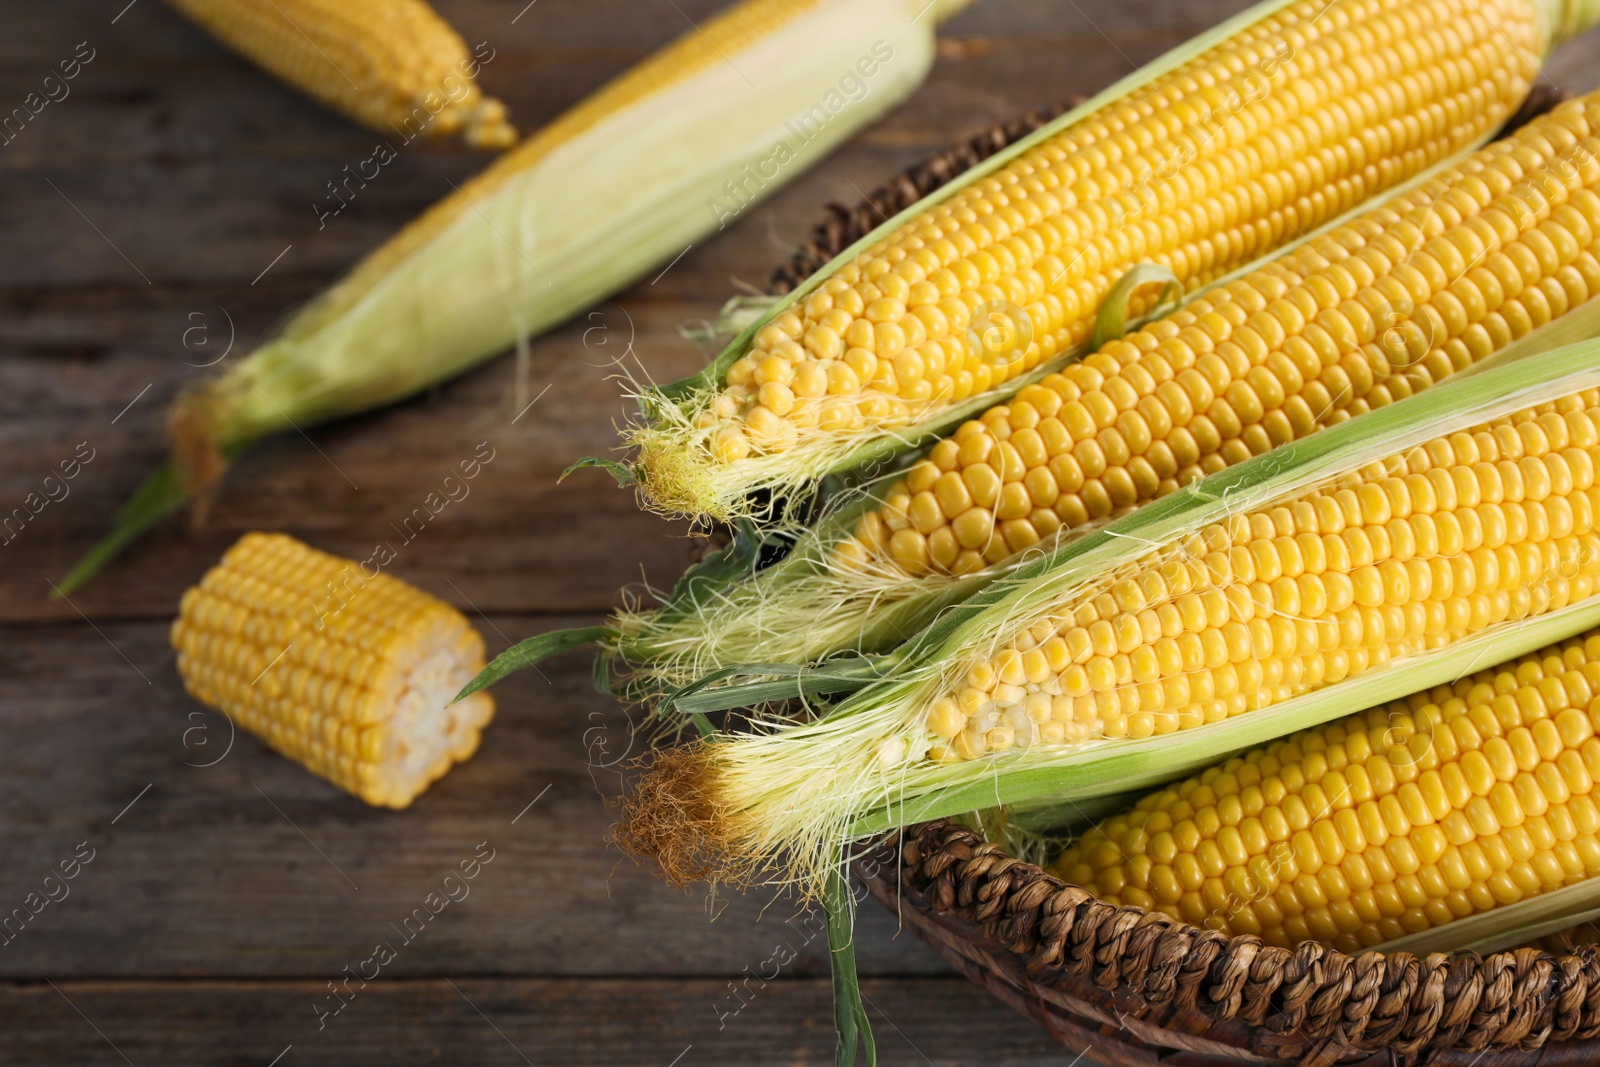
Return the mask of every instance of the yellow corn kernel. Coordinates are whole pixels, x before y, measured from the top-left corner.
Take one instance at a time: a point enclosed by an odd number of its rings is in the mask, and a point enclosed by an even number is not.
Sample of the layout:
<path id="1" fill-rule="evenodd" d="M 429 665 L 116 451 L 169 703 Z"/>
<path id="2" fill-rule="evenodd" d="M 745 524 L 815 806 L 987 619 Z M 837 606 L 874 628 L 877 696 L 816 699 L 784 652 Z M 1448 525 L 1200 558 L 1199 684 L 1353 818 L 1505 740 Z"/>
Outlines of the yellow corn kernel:
<path id="1" fill-rule="evenodd" d="M 455 763 L 471 757 L 494 711 L 493 699 L 481 691 L 453 705 L 449 702 L 485 665 L 481 638 L 456 609 L 381 572 L 368 576 L 371 561 L 361 564 L 328 555 L 281 534 L 250 533 L 241 538 L 197 584 L 185 593 L 170 635 L 187 692 L 306 768 L 374 806 L 404 808 Z"/>
<path id="2" fill-rule="evenodd" d="M 1600 630 L 1421 694 L 1293 734 L 1145 797 L 1131 810 L 1085 831 L 1054 863 L 1061 876 L 1090 887 L 1111 904 L 1135 903 L 1226 934 L 1252 933 L 1282 948 L 1316 938 L 1350 953 L 1600 874 L 1600 850 L 1580 844 L 1594 828 L 1587 761 L 1596 750 L 1594 723 L 1600 719 Z"/>
<path id="3" fill-rule="evenodd" d="M 479 67 L 459 35 L 424 0 L 167 0 L 170 5 L 233 50 L 309 96 L 375 130 L 404 137 L 449 135 L 461 130 L 468 144 L 489 148 L 506 148 L 517 139 L 500 101 L 484 97 L 473 79 Z"/>
<path id="4" fill-rule="evenodd" d="M 1600 293 L 1600 92 L 1561 106 L 1390 204 L 1386 204 L 1086 359 L 1021 390 L 1014 399 L 963 425 L 942 455 L 933 497 L 961 545 L 983 551 L 1003 526 L 1005 546 L 1016 552 L 1062 529 L 1117 515 L 1222 467 L 1417 392 L 1522 337 L 1544 313 L 1528 310 L 1558 278 L 1571 289 L 1569 308 Z M 1534 195 L 1560 205 L 1561 218 L 1506 231 L 1487 220 Z M 1485 226 L 1495 247 L 1481 249 L 1482 270 L 1452 259 L 1450 272 L 1435 261 L 1443 248 L 1481 248 Z M 1364 514 L 1385 508 L 1383 487 L 1366 488 Z M 1435 482 L 1407 488 L 1435 507 Z M 1379 575 L 1351 575 L 1370 599 Z M 1420 234 L 1428 226 L 1441 226 L 1440 235 L 1423 243 Z M 1501 175 L 1493 200 L 1484 175 Z M 1553 172 L 1572 176 L 1564 183 L 1549 180 Z"/>

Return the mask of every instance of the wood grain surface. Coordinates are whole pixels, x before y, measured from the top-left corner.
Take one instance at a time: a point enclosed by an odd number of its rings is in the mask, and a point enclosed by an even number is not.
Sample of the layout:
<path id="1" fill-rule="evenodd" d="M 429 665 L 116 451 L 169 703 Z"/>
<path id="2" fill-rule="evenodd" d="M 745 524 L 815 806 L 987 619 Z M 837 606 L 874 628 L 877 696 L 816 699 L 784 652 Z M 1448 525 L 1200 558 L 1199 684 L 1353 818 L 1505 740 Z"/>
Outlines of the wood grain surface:
<path id="1" fill-rule="evenodd" d="M 313 211 L 327 181 L 372 152 L 374 136 L 316 107 L 221 50 L 155 0 L 58 0 L 10 6 L 0 19 L 0 114 L 9 111 L 84 40 L 96 51 L 64 100 L 47 106 L 0 154 L 0 510 L 8 510 L 84 443 L 94 452 L 65 499 L 50 504 L 0 555 L 0 915 L 20 906 L 62 862 L 89 854 L 69 888 L 0 947 L 0 1064 L 43 1065 L 682 1064 L 824 1064 L 833 1054 L 825 943 L 814 917 L 782 898 L 673 891 L 607 845 L 604 799 L 631 744 L 625 714 L 589 688 L 587 657 L 570 654 L 498 688 L 499 713 L 479 752 L 403 813 L 373 811 L 279 758 L 184 696 L 165 637 L 178 597 L 243 530 L 280 529 L 335 553 L 364 554 L 484 440 L 496 455 L 464 499 L 402 549 L 392 571 L 471 613 L 495 652 L 538 630 L 598 620 L 629 583 L 670 584 L 689 558 L 685 527 L 645 515 L 599 471 L 556 478 L 576 457 L 607 451 L 627 409 L 607 364 L 629 344 L 658 381 L 696 369 L 706 357 L 679 328 L 712 315 L 739 284 L 759 284 L 805 235 L 827 201 L 850 201 L 900 168 L 986 124 L 1106 83 L 1243 6 L 1238 0 L 983 0 L 948 24 L 930 81 L 909 103 L 671 269 L 534 342 L 522 390 L 510 355 L 401 406 L 265 444 L 233 470 L 204 532 L 164 525 L 68 602 L 49 600 L 50 587 L 161 455 L 164 404 L 228 344 L 243 354 L 284 314 L 485 161 L 451 144 L 410 147 L 322 230 Z M 437 0 L 468 41 L 497 49 L 481 80 L 530 130 L 716 9 L 716 0 Z M 862 909 L 857 952 L 885 1064 L 1041 1064 L 1067 1061 L 1045 1035 L 967 985 L 879 908 Z M 457 862 L 487 842 L 494 855 L 463 898 L 404 941 L 399 925 Z M 1549 77 L 1575 89 L 1595 85 L 1600 47 L 1588 40 L 1555 56 Z M 401 947 L 376 980 L 332 989 L 383 940 Z"/>

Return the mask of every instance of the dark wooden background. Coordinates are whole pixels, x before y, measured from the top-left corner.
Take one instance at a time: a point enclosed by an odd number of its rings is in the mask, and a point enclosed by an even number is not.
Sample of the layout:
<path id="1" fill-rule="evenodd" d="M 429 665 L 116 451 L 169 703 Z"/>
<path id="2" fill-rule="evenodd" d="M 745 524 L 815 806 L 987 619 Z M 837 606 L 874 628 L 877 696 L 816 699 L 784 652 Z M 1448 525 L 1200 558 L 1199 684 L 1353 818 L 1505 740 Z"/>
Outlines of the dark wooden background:
<path id="1" fill-rule="evenodd" d="M 629 340 L 658 381 L 685 374 L 706 358 L 677 328 L 713 314 L 739 280 L 758 284 L 806 233 L 827 200 L 849 201 L 901 167 L 983 125 L 1106 83 L 1242 6 L 1237 0 L 984 0 L 949 24 L 931 80 L 908 104 L 666 273 L 533 344 L 528 384 L 545 397 L 516 423 L 515 360 L 504 357 L 409 404 L 262 446 L 233 471 L 204 534 L 164 526 L 68 603 L 49 601 L 50 587 L 161 455 L 163 406 L 229 340 L 242 354 L 280 317 L 485 161 L 451 145 L 410 148 L 320 232 L 312 208 L 342 168 L 370 155 L 375 139 L 227 55 L 155 0 L 58 0 L 9 6 L 0 19 L 0 113 L 8 112 L 83 40 L 96 50 L 64 101 L 50 105 L 0 153 L 0 511 L 10 511 L 84 441 L 95 459 L 0 555 L 0 915 L 11 912 L 84 842 L 94 860 L 0 952 L 0 1063 L 57 1065 L 576 1064 L 700 1065 L 828 1062 L 832 1040 L 825 942 L 788 901 L 671 890 L 608 847 L 601 795 L 629 747 L 626 718 L 589 688 L 587 657 L 572 654 L 499 687 L 499 713 L 479 752 L 404 813 L 373 811 L 286 762 L 189 701 L 177 680 L 165 633 L 179 595 L 244 530 L 284 530 L 332 552 L 362 556 L 484 440 L 497 454 L 470 492 L 402 551 L 392 571 L 472 613 L 494 652 L 533 632 L 599 619 L 628 582 L 671 583 L 689 555 L 683 528 L 644 515 L 598 471 L 555 480 L 576 456 L 605 453 L 626 410 L 603 364 Z M 440 0 L 469 43 L 488 39 L 499 53 L 481 79 L 530 130 L 718 7 L 713 0 Z M 1044 1035 L 962 981 L 873 904 L 859 923 L 859 964 L 885 1064 L 1025 1064 L 1068 1061 Z M 464 901 L 450 906 L 336 1016 L 317 1022 L 330 982 L 364 959 L 482 841 L 496 851 Z M 1575 89 L 1597 82 L 1593 40 L 1557 55 L 1549 76 Z M 754 979 L 782 944 L 799 954 L 771 982 Z"/>

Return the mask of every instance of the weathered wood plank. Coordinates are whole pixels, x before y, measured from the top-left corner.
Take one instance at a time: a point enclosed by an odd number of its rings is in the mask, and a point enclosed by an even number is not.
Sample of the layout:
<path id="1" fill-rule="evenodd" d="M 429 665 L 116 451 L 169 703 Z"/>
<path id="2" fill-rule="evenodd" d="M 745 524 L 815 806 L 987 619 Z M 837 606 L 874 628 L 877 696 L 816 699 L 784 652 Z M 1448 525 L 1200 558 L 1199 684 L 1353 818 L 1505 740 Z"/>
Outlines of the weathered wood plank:
<path id="1" fill-rule="evenodd" d="M 587 656 L 573 653 L 497 686 L 499 712 L 479 751 L 404 812 L 371 810 L 241 734 L 228 750 L 229 724 L 190 701 L 174 673 L 164 622 L 104 623 L 11 628 L 0 642 L 0 707 L 5 707 L 10 739 L 0 760 L 0 916 L 12 913 L 81 842 L 95 852 L 59 903 L 46 904 L 0 951 L 0 978 L 111 976 L 299 976 L 332 973 L 392 930 L 485 840 L 495 857 L 406 954 L 408 975 L 466 974 L 711 976 L 737 973 L 769 956 L 774 936 L 797 939 L 792 975 L 827 974 L 827 954 L 816 918 L 769 892 L 717 897 L 671 889 L 608 845 L 603 792 L 616 793 L 619 763 L 633 753 L 626 714 L 590 687 Z M 870 901 L 862 910 L 860 957 L 866 973 L 937 973 L 945 966 L 909 934 L 896 939 L 894 918 Z M 477 617 L 492 651 L 549 626 L 581 624 L 584 618 Z M 412 579 L 403 557 L 393 572 Z"/>
<path id="2" fill-rule="evenodd" d="M 718 980 L 501 980 L 469 977 L 409 980 L 403 955 L 351 999 L 319 1032 L 315 1007 L 332 1002 L 324 979 L 287 982 L 79 982 L 32 983 L 0 990 L 0 1012 L 29 1024 L 0 1028 L 0 1060 L 15 1067 L 57 1067 L 62 1063 L 184 1066 L 225 1064 L 247 1067 L 371 1064 L 522 1065 L 581 1067 L 622 1064 L 691 1067 L 830 1064 L 834 1061 L 830 1001 L 826 979 L 753 980 L 734 991 Z M 867 980 L 863 986 L 883 1065 L 1014 1067 L 1070 1063 L 1072 1056 L 1050 1042 L 1048 1035 L 957 978 Z"/>

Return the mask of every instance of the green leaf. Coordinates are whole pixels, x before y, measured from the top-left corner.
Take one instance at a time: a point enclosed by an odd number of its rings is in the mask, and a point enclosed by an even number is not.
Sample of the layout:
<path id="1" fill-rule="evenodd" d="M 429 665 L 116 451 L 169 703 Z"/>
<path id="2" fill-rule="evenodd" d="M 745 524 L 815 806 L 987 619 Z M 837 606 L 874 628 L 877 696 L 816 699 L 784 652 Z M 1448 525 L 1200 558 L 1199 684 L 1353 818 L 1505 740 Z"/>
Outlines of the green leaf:
<path id="1" fill-rule="evenodd" d="M 608 696 L 616 696 L 611 679 L 610 670 L 611 657 L 603 651 L 595 657 L 591 675 L 592 685 L 596 692 Z"/>
<path id="2" fill-rule="evenodd" d="M 513 672 L 533 665 L 556 654 L 586 645 L 614 639 L 618 636 L 616 630 L 607 626 L 594 626 L 553 631 L 530 638 L 518 643 L 496 657 L 455 697 L 452 703 L 459 701 L 493 684 Z"/>
<path id="3" fill-rule="evenodd" d="M 1097 312 L 1090 345 L 1090 351 L 1096 351 L 1111 341 L 1121 339 L 1128 331 L 1168 314 L 1182 302 L 1184 290 L 1180 280 L 1170 268 L 1160 264 L 1145 262 L 1134 266 L 1124 273 L 1108 292 Z M 1145 285 L 1163 284 L 1162 295 L 1147 314 L 1132 322 L 1128 321 L 1128 308 L 1133 293 Z"/>
<path id="4" fill-rule="evenodd" d="M 167 462 L 159 466 L 115 515 L 112 529 L 83 556 L 56 585 L 53 597 L 61 598 L 75 591 L 96 575 L 129 544 L 155 525 L 181 508 L 188 498 L 171 463 Z"/>
<path id="5" fill-rule="evenodd" d="M 860 991 L 853 945 L 854 896 L 850 891 L 845 866 L 841 863 L 830 872 L 822 897 L 829 943 L 836 1033 L 836 1067 L 854 1067 L 858 1046 L 863 1048 L 865 1067 L 876 1067 L 876 1048 Z"/>
<path id="6" fill-rule="evenodd" d="M 597 457 L 583 457 L 566 469 L 558 479 L 558 484 L 575 471 L 583 468 L 598 467 L 610 473 L 620 488 L 630 488 L 637 482 L 633 470 L 626 464 Z"/>

